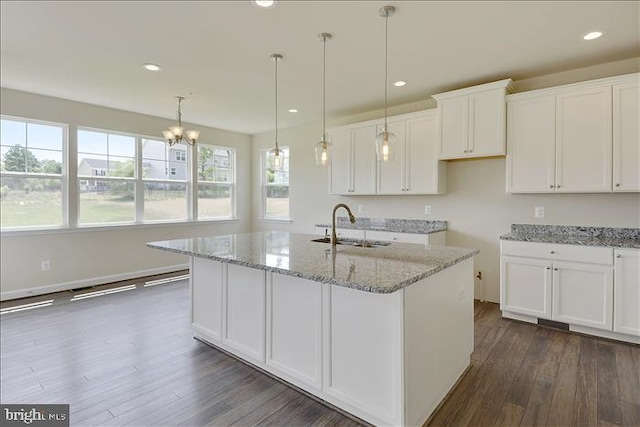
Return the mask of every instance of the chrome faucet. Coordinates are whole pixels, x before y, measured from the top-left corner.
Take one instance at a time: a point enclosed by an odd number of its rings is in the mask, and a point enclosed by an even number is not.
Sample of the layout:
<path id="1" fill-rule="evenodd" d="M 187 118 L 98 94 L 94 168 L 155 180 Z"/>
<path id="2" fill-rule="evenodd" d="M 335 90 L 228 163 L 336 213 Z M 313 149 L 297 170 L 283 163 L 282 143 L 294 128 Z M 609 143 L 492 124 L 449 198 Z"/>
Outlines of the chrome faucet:
<path id="1" fill-rule="evenodd" d="M 332 229 L 331 244 L 334 248 L 337 244 L 336 225 L 336 212 L 338 208 L 342 207 L 346 209 L 348 213 L 350 222 L 355 224 L 356 219 L 347 205 L 342 203 L 339 203 L 334 207 L 332 215 Z"/>

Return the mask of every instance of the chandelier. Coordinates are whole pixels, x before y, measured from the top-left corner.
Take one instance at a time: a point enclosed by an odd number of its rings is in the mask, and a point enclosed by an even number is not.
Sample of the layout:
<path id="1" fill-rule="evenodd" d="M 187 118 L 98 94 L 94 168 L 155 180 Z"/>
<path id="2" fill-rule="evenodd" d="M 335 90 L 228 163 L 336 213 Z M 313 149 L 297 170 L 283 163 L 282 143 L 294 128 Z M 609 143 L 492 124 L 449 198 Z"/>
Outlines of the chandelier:
<path id="1" fill-rule="evenodd" d="M 177 118 L 178 122 L 177 126 L 172 126 L 162 132 L 165 139 L 166 139 L 170 146 L 183 142 L 183 140 L 190 145 L 195 145 L 200 133 L 199 131 L 193 130 L 186 130 L 186 138 L 184 135 L 185 131 L 182 125 L 181 115 L 182 117 L 181 108 L 181 102 L 186 98 L 182 96 L 176 96 L 175 98 L 178 102 Z"/>

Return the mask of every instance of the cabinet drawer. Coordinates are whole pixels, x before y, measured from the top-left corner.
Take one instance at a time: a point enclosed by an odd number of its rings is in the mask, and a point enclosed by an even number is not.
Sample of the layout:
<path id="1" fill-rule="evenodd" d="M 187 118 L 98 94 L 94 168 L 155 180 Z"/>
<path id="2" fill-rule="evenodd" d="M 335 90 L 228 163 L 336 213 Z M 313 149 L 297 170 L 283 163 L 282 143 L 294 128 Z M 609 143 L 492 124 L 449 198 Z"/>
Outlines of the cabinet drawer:
<path id="1" fill-rule="evenodd" d="M 542 258 L 551 260 L 566 261 L 612 265 L 613 263 L 613 249 L 605 247 L 583 246 L 530 242 L 511 241 L 501 240 L 501 254 L 505 255 L 526 257 L 533 258 Z"/>

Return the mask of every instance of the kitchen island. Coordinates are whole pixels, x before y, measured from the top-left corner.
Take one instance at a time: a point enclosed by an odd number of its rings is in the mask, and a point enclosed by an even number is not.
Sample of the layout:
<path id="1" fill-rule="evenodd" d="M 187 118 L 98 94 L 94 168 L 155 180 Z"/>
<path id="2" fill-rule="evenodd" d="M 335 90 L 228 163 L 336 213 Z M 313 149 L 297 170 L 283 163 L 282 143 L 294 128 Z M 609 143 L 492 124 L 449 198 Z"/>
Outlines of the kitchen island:
<path id="1" fill-rule="evenodd" d="M 259 232 L 243 234 L 185 239 L 148 243 L 148 247 L 190 255 L 191 321 L 196 337 L 284 380 L 364 420 L 377 425 L 422 425 L 469 366 L 473 343 L 473 257 L 478 250 L 404 243 L 366 247 L 345 243 L 332 247 L 329 243 L 312 242 L 318 236 L 284 232 Z"/>

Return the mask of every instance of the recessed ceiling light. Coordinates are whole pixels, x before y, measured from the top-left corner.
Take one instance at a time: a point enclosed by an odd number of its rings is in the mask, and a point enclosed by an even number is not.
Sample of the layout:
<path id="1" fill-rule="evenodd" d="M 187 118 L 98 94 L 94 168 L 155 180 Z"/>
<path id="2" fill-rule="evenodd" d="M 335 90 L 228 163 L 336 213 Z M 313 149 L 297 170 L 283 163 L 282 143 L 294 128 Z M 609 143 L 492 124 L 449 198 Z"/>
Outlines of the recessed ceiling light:
<path id="1" fill-rule="evenodd" d="M 595 32 L 590 32 L 583 36 L 583 39 L 586 40 L 593 40 L 598 38 L 602 36 L 603 34 L 602 32 L 598 31 L 593 31 Z"/>
<path id="2" fill-rule="evenodd" d="M 258 6 L 265 8 L 271 7 L 275 5 L 276 1 L 274 0 L 254 0 L 254 3 Z"/>
<path id="3" fill-rule="evenodd" d="M 406 81 L 396 81 L 394 84 L 394 86 L 399 87 L 405 86 L 407 84 Z"/>
<path id="4" fill-rule="evenodd" d="M 288 110 L 290 113 L 297 113 L 298 111 L 298 109 L 296 109 L 293 108 Z"/>
<path id="5" fill-rule="evenodd" d="M 143 64 L 143 66 L 146 70 L 153 71 L 160 71 L 161 69 L 161 67 L 155 64 L 150 63 L 147 63 Z"/>

